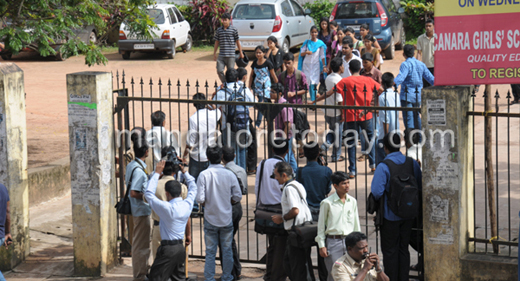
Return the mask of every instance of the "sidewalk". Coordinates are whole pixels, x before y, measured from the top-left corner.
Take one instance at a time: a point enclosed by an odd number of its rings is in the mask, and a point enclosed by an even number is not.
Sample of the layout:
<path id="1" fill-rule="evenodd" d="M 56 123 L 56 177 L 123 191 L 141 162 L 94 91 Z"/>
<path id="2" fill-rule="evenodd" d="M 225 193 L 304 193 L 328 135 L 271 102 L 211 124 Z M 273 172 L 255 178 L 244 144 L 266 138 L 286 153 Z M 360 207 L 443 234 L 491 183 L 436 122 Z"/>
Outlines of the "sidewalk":
<path id="1" fill-rule="evenodd" d="M 59 281 L 74 280 L 94 280 L 133 281 L 132 275 L 131 258 L 123 258 L 123 263 L 112 270 L 103 278 L 74 277 L 73 258 L 71 202 L 70 195 L 56 199 L 31 208 L 30 209 L 30 256 L 21 264 L 11 271 L 3 272 L 6 280 L 34 281 L 47 280 Z M 262 280 L 265 266 L 254 264 L 243 264 L 242 280 L 251 281 L 258 281 Z M 204 260 L 190 260 L 189 265 L 189 272 L 197 275 L 199 281 L 203 280 Z M 217 275 L 221 272 L 219 264 L 216 268 Z"/>

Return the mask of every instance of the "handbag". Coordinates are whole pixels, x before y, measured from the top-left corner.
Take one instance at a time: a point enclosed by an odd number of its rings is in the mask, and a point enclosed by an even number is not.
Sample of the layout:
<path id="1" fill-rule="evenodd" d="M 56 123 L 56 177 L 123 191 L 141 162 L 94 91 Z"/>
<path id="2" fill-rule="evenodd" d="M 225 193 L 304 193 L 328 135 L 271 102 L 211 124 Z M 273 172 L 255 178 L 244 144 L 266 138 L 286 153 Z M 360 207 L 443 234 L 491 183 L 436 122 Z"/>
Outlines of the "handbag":
<path id="1" fill-rule="evenodd" d="M 116 211 L 119 214 L 127 215 L 131 215 L 131 204 L 128 196 L 131 187 L 133 175 L 134 171 L 140 167 L 135 167 L 132 171 L 129 182 L 128 181 L 127 187 L 128 187 L 125 193 L 124 197 L 121 198 L 119 202 L 115 205 Z"/>
<path id="2" fill-rule="evenodd" d="M 258 198 L 254 217 L 255 221 L 254 231 L 260 234 L 275 235 L 287 235 L 287 231 L 285 229 L 283 224 L 277 224 L 272 221 L 272 215 L 281 215 L 282 213 L 281 204 L 271 205 L 264 205 L 260 203 L 260 198 Z M 263 175 L 265 160 L 263 160 L 260 165 L 260 170 L 258 190 L 258 194 L 260 195 L 262 179 Z"/>
<path id="3" fill-rule="evenodd" d="M 288 238 L 288 242 L 291 246 L 299 248 L 309 248 L 313 246 L 317 245 L 315 238 L 317 235 L 318 222 L 311 221 L 307 221 L 299 225 L 296 225 L 296 217 L 295 217 L 290 231 L 288 231 L 289 235 Z M 297 190 L 303 203 L 307 206 L 307 202 L 303 197 L 298 188 L 292 187 Z"/>

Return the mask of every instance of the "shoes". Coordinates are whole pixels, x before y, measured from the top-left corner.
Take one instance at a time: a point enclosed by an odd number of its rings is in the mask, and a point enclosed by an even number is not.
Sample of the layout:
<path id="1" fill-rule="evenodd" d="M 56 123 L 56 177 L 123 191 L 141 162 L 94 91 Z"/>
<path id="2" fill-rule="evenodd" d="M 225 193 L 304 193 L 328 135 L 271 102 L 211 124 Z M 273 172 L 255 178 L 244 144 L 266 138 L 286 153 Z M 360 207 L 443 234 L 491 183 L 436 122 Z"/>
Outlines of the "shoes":
<path id="1" fill-rule="evenodd" d="M 361 156 L 357 158 L 358 163 L 359 162 L 362 162 L 366 160 L 367 158 L 368 160 L 368 156 L 366 155 L 361 155 Z"/>
<path id="2" fill-rule="evenodd" d="M 377 168 L 371 168 L 371 172 L 374 173 L 376 169 Z"/>
<path id="3" fill-rule="evenodd" d="M 355 178 L 355 174 L 351 173 L 349 173 L 349 177 L 350 179 L 354 179 Z"/>
<path id="4" fill-rule="evenodd" d="M 333 158 L 332 157 L 331 162 L 341 162 L 345 160 L 346 159 L 342 156 L 340 156 L 340 157 L 336 159 L 337 158 Z"/>
<path id="5" fill-rule="evenodd" d="M 247 175 L 256 175 L 256 170 L 248 170 L 247 173 Z"/>

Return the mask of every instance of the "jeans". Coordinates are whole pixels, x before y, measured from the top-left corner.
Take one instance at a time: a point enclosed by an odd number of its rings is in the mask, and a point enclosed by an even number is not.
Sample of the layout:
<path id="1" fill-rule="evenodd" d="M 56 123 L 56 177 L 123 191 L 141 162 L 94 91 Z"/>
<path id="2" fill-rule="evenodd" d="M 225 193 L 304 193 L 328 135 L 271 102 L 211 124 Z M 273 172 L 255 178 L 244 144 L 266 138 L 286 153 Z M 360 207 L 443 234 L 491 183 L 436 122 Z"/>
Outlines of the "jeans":
<path id="1" fill-rule="evenodd" d="M 0 281 L 6 281 L 6 280 L 3 275 L 1 271 L 0 272 Z M 0 239 L 0 246 L 1 246 L 3 245 L 5 241 L 5 237 L 4 237 Z"/>
<path id="2" fill-rule="evenodd" d="M 386 152 L 384 150 L 383 144 L 383 140 L 381 139 L 380 138 L 377 142 L 375 150 L 376 150 L 376 166 L 377 166 L 384 160 L 386 156 Z"/>
<path id="3" fill-rule="evenodd" d="M 419 129 L 419 131 L 422 127 L 421 122 L 421 117 L 419 112 L 413 111 L 404 111 L 402 112 L 403 118 L 403 122 L 407 130 L 408 129 Z M 404 107 L 420 107 L 420 104 L 415 104 L 407 101 L 401 100 L 401 106 Z"/>
<path id="4" fill-rule="evenodd" d="M 373 139 L 374 134 L 373 127 L 373 121 L 371 118 L 370 120 L 362 121 L 345 122 L 344 127 L 348 131 L 344 134 L 344 138 L 347 138 L 348 154 L 349 166 L 349 170 L 352 175 L 356 175 L 356 147 L 357 139 L 354 135 L 359 129 L 366 131 L 369 142 L 362 143 L 362 149 L 363 154 L 368 154 L 370 167 L 373 168 L 375 167 L 375 148 L 374 150 L 375 143 L 370 147 L 371 142 Z M 370 151 L 366 151 L 370 148 Z"/>
<path id="5" fill-rule="evenodd" d="M 248 143 L 249 135 L 248 133 L 243 133 L 241 132 L 239 136 L 240 138 L 237 143 L 237 133 L 232 131 L 229 124 L 222 131 L 222 146 L 229 146 L 234 148 L 235 153 L 235 157 L 234 162 L 245 170 L 247 170 L 246 158 L 247 150 L 246 144 Z"/>
<path id="6" fill-rule="evenodd" d="M 255 126 L 258 127 L 261 125 L 263 118 L 264 117 L 262 112 L 259 110 L 257 110 L 257 117 L 255 122 Z M 258 101 L 259 102 L 264 102 L 265 99 L 263 95 L 257 95 Z"/>
<path id="7" fill-rule="evenodd" d="M 239 255 L 236 241 L 235 236 L 239 229 L 239 223 L 243 215 L 243 211 L 242 206 L 240 202 L 232 205 L 232 213 L 233 235 L 232 245 L 233 259 L 233 264 L 232 275 L 234 280 L 238 280 L 238 278 L 241 274 L 242 267 L 239 259 Z M 219 246 L 219 254 L 221 257 L 223 256 L 222 251 L 222 247 Z M 223 265 L 221 263 L 221 268 Z"/>
<path id="8" fill-rule="evenodd" d="M 291 137 L 289 141 L 289 145 L 288 152 L 285 157 L 285 161 L 289 163 L 291 166 L 293 170 L 294 175 L 296 175 L 298 167 L 295 156 L 293 150 L 293 137 Z"/>
<path id="9" fill-rule="evenodd" d="M 205 220 L 204 223 L 204 232 L 206 248 L 206 255 L 204 273 L 205 280 L 210 281 L 215 281 L 215 261 L 217 248 L 220 244 L 223 255 L 221 258 L 223 271 L 221 279 L 223 281 L 232 281 L 233 277 L 231 274 L 233 267 L 232 238 L 233 240 L 233 226 L 232 221 L 228 226 L 218 227 L 212 225 Z"/>
<path id="10" fill-rule="evenodd" d="M 220 55 L 217 59 L 217 65 L 216 63 L 217 73 L 219 77 L 219 78 L 224 85 L 226 84 L 225 74 L 224 72 L 224 68 L 227 68 L 227 70 L 232 69 L 234 69 L 235 65 L 235 57 L 220 57 Z"/>
<path id="11" fill-rule="evenodd" d="M 189 167 L 189 172 L 194 178 L 196 183 L 198 176 L 201 172 L 209 167 L 209 161 L 201 162 L 197 161 L 191 157 L 190 156 Z M 199 205 L 196 203 L 194 203 L 192 211 L 194 212 L 198 212 L 199 210 Z"/>
<path id="12" fill-rule="evenodd" d="M 325 120 L 328 125 L 330 130 L 332 131 L 332 136 L 330 131 L 326 138 L 326 145 L 322 143 L 322 149 L 327 151 L 331 144 L 333 148 L 331 158 L 332 156 L 332 161 L 336 161 L 341 155 L 341 147 L 342 141 L 341 137 L 343 129 L 343 122 L 341 122 L 342 117 L 340 116 L 333 117 L 325 116 Z M 340 140 L 336 140 L 336 136 L 339 136 Z M 340 132 L 336 135 L 336 129 Z M 338 128 L 336 128 L 336 124 L 338 124 Z"/>

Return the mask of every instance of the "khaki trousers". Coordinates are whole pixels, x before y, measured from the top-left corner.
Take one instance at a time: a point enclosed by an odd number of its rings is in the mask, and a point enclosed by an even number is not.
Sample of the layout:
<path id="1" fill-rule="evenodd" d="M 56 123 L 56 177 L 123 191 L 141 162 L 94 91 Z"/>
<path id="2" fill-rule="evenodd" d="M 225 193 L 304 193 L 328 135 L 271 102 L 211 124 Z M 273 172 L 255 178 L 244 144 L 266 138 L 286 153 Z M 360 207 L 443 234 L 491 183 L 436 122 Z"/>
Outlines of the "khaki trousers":
<path id="1" fill-rule="evenodd" d="M 132 248 L 132 260 L 133 274 L 134 280 L 143 280 L 148 272 L 149 267 L 150 245 L 150 233 L 151 229 L 150 216 L 146 216 L 136 217 L 134 215 L 133 219 L 134 227 L 133 231 Z"/>
<path id="2" fill-rule="evenodd" d="M 152 241 L 151 245 L 152 251 L 153 260 L 155 261 L 157 253 L 157 249 L 158 249 L 161 243 L 161 240 L 160 229 L 159 225 L 155 226 L 155 224 L 152 229 Z"/>

